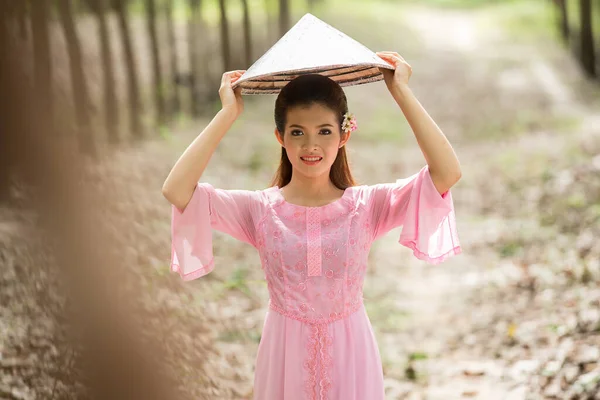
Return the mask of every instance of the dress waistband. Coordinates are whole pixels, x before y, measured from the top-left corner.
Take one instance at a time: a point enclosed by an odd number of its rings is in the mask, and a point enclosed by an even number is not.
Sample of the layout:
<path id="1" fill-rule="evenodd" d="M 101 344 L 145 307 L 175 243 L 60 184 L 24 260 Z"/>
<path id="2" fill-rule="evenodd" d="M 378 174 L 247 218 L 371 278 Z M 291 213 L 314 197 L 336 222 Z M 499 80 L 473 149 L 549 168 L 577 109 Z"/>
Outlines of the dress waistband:
<path id="1" fill-rule="evenodd" d="M 278 306 L 269 299 L 269 308 L 274 311 L 284 316 L 306 323 L 313 325 L 323 324 L 327 324 L 339 320 L 344 319 L 348 317 L 356 312 L 361 309 L 363 305 L 362 301 L 357 303 L 353 305 L 344 313 L 331 313 L 329 317 L 317 318 L 308 318 L 298 314 L 298 313 L 288 311 Z"/>

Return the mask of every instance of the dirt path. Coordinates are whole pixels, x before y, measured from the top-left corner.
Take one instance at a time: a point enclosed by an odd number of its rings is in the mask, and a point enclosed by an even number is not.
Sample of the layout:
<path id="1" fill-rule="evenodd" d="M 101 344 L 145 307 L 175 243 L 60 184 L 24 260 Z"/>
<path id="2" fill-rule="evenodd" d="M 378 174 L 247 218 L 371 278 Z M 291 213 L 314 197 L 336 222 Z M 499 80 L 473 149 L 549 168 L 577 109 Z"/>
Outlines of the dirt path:
<path id="1" fill-rule="evenodd" d="M 568 143 L 598 130 L 598 120 L 573 90 L 573 81 L 581 83 L 581 77 L 567 54 L 557 47 L 540 49 L 530 44 L 515 45 L 504 34 L 499 26 L 481 24 L 482 15 L 476 12 L 443 12 L 422 8 L 404 11 L 404 19 L 421 40 L 421 58 L 414 60 L 421 66 L 431 65 L 421 73 L 439 73 L 439 65 L 451 65 L 461 71 L 460 77 L 473 76 L 472 82 L 484 83 L 489 92 L 483 103 L 471 102 L 470 84 L 462 87 L 460 78 L 447 85 L 446 90 L 463 92 L 467 100 L 458 99 L 469 113 L 484 112 L 489 98 L 509 116 L 524 106 L 534 113 L 550 112 L 555 118 L 580 121 L 580 129 L 568 136 L 546 126 L 499 140 L 486 140 L 484 130 L 476 140 L 466 140 L 458 129 L 446 132 L 459 156 L 463 169 L 463 178 L 453 191 L 457 212 L 459 235 L 464 253 L 438 266 L 430 266 L 413 258 L 408 249 L 401 248 L 397 243 L 399 231 L 388 235 L 373 249 L 372 258 L 375 269 L 368 279 L 365 297 L 370 306 L 373 324 L 377 327 L 388 385 L 388 398 L 431 399 L 477 398 L 482 399 L 524 399 L 528 389 L 522 384 L 530 371 L 521 364 L 490 356 L 476 339 L 477 330 L 495 328 L 500 339 L 508 337 L 509 327 L 492 320 L 492 314 L 481 312 L 486 308 L 473 304 L 474 294 L 492 285 L 505 284 L 521 275 L 518 267 L 500 258 L 497 250 L 489 245 L 497 236 L 510 231 L 512 225 L 507 217 L 499 219 L 481 214 L 486 208 L 480 184 L 486 181 L 501 183 L 497 177 L 498 159 L 506 154 L 516 154 L 519 163 L 531 153 L 557 155 L 568 147 Z M 423 163 L 411 148 L 400 154 L 408 169 L 415 170 Z M 558 63 L 547 61 L 549 50 L 558 53 Z M 441 126 L 452 126 L 452 118 L 436 119 Z M 432 101 L 434 116 L 442 105 L 427 97 L 426 102 Z M 435 90 L 425 82 L 416 91 Z M 509 68 L 495 69 L 499 61 L 509 64 Z M 504 98 L 513 98 L 512 105 L 502 104 Z M 437 79 L 429 75 L 422 82 Z M 416 375 L 414 382 L 407 379 L 410 375 Z M 495 307 L 492 299 L 487 307 Z M 496 193 L 507 189 L 498 187 Z M 411 358 L 424 361 L 410 362 Z"/>

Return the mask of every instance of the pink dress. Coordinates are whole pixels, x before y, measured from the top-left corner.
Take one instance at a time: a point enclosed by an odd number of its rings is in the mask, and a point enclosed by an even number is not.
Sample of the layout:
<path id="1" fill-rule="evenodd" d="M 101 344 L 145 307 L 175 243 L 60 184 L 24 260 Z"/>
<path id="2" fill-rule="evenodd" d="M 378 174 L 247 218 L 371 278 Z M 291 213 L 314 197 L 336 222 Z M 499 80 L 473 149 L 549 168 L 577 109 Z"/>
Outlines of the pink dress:
<path id="1" fill-rule="evenodd" d="M 348 187 L 340 199 L 321 207 L 305 207 L 286 202 L 277 186 L 262 190 L 232 190 L 216 189 L 207 183 L 198 183 L 190 203 L 183 212 L 172 205 L 172 251 L 171 268 L 185 280 L 198 278 L 213 271 L 212 228 L 224 232 L 255 247 L 259 252 L 270 298 L 256 360 L 254 384 L 254 399 L 267 400 L 381 400 L 385 398 L 380 353 L 363 303 L 362 288 L 366 270 L 368 254 L 373 241 L 396 227 L 402 226 L 399 243 L 410 248 L 417 258 L 436 264 L 461 251 L 456 229 L 454 208 L 450 190 L 440 196 L 433 183 L 427 164 L 418 173 L 392 183 Z"/>

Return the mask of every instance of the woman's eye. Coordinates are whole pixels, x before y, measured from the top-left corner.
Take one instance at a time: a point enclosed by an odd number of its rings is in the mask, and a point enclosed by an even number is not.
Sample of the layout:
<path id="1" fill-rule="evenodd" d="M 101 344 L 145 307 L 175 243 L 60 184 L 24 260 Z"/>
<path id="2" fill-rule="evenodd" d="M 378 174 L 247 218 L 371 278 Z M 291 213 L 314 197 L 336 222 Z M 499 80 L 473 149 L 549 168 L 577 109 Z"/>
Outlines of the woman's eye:
<path id="1" fill-rule="evenodd" d="M 330 135 L 332 133 L 331 130 L 327 129 L 325 129 L 321 130 L 322 134 L 324 132 L 325 135 Z M 291 133 L 292 136 L 298 136 L 294 134 L 297 132 L 302 133 L 302 131 L 298 130 L 295 130 L 291 131 Z"/>

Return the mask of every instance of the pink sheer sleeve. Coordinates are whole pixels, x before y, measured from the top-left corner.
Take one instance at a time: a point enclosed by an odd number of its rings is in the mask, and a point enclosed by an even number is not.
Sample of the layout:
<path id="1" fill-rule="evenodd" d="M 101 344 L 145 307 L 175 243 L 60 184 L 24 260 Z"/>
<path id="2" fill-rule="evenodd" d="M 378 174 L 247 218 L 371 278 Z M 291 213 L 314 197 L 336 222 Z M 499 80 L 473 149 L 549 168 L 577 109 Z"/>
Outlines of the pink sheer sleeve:
<path id="1" fill-rule="evenodd" d="M 419 172 L 407 178 L 399 179 L 394 183 L 386 183 L 369 186 L 368 207 L 370 211 L 373 229 L 372 236 L 374 241 L 395 227 L 402 226 L 399 243 L 413 250 L 413 254 L 418 258 L 433 264 L 438 264 L 450 256 L 460 254 L 461 250 L 456 227 L 456 221 L 452 196 L 450 190 L 441 195 L 437 190 L 433 182 L 427 164 Z"/>
<path id="2" fill-rule="evenodd" d="M 191 199 L 183 212 L 172 204 L 171 233 L 172 237 L 171 254 L 171 270 L 178 273 L 186 281 L 198 278 L 207 274 L 213 270 L 214 266 L 212 235 L 212 228 L 226 233 L 237 239 L 255 246 L 255 221 L 260 213 L 261 207 L 260 191 L 215 189 L 211 184 L 203 182 L 197 184 Z"/>

